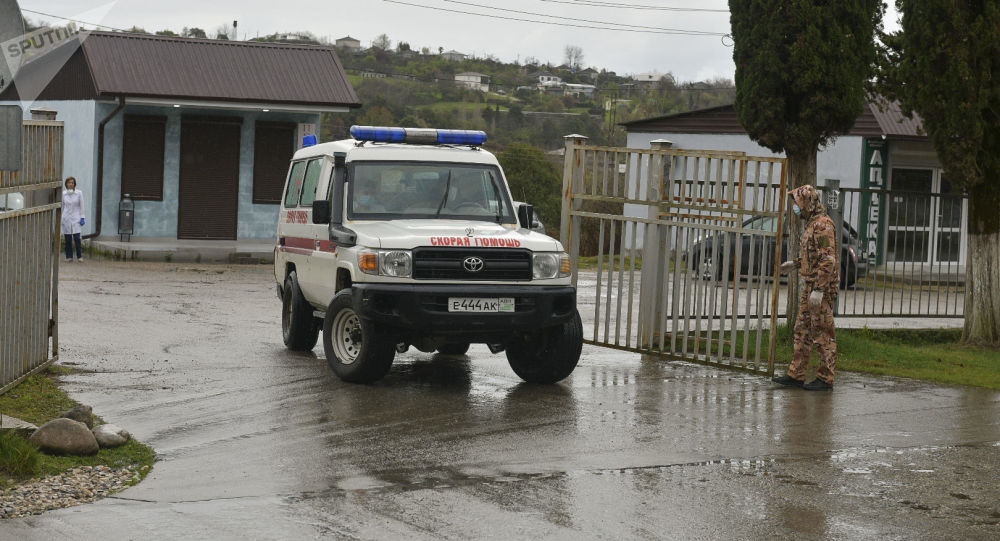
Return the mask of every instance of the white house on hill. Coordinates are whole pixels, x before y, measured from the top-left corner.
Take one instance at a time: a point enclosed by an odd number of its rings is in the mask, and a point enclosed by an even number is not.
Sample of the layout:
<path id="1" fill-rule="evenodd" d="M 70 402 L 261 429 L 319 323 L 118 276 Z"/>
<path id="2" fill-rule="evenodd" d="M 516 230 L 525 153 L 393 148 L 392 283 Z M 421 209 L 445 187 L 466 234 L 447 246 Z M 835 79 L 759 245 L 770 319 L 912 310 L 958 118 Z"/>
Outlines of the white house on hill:
<path id="1" fill-rule="evenodd" d="M 490 85 L 490 77 L 481 73 L 471 72 L 464 72 L 455 75 L 455 80 L 456 84 L 468 87 L 468 88 L 482 92 L 488 92 Z"/>

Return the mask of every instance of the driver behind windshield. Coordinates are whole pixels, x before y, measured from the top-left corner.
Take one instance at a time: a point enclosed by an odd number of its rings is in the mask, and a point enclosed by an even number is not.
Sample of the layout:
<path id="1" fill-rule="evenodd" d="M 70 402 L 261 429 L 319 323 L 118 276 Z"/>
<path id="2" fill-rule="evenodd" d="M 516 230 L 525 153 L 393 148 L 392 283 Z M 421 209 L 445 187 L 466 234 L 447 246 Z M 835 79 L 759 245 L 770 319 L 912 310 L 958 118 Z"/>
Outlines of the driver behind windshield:
<path id="1" fill-rule="evenodd" d="M 481 211 L 486 207 L 483 189 L 482 175 L 477 172 L 456 174 L 452 182 L 454 189 L 454 199 L 447 204 L 447 208 L 461 214 L 463 210 L 468 212 Z"/>

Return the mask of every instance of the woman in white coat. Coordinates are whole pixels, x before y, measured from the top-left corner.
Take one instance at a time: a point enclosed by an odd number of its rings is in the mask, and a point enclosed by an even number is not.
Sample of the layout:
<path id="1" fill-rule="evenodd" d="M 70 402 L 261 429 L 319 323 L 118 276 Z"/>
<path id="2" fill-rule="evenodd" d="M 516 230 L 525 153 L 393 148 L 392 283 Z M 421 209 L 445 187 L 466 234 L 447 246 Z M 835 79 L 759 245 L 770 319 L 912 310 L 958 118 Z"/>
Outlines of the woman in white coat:
<path id="1" fill-rule="evenodd" d="M 65 240 L 66 261 L 70 263 L 73 259 L 73 246 L 75 245 L 77 261 L 83 261 L 82 253 L 81 238 L 82 227 L 85 223 L 85 212 L 84 201 L 82 192 L 76 189 L 76 178 L 68 177 L 65 182 L 65 189 L 62 195 L 62 230 Z"/>

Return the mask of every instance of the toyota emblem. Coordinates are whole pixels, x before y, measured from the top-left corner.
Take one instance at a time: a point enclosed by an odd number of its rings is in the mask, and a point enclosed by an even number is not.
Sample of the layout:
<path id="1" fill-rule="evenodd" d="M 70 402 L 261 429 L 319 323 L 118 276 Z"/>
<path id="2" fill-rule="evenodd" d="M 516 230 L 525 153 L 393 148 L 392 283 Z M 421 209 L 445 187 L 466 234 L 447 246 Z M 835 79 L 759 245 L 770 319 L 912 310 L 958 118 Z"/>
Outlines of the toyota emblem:
<path id="1" fill-rule="evenodd" d="M 481 258 L 477 257 L 466 257 L 463 261 L 463 268 L 468 272 L 474 273 L 479 272 L 484 268 L 484 262 Z"/>

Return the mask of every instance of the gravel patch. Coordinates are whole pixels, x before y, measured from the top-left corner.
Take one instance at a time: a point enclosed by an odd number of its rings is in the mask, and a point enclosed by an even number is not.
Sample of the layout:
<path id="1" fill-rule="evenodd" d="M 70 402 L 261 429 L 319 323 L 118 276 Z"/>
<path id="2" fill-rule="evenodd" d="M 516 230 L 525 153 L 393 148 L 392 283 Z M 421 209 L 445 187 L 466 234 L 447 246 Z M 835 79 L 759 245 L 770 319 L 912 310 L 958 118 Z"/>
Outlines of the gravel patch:
<path id="1" fill-rule="evenodd" d="M 114 470 L 106 466 L 84 466 L 69 470 L 65 473 L 23 483 L 9 488 L 0 493 L 0 519 L 20 517 L 40 514 L 48 510 L 69 507 L 98 500 L 125 489 L 132 483 L 140 479 L 140 470 L 132 467 Z"/>

